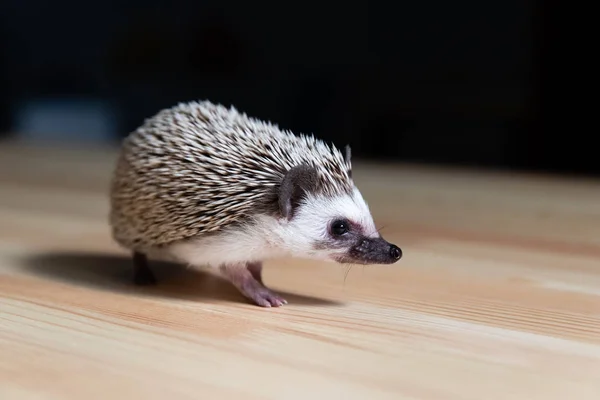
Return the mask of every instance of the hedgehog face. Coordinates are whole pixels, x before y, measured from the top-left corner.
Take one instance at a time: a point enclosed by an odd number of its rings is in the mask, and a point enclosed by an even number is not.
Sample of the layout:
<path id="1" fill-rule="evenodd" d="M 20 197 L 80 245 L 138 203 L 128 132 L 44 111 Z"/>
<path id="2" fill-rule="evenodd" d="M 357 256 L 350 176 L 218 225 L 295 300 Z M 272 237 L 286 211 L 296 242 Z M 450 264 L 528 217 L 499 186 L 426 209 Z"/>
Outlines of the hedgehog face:
<path id="1" fill-rule="evenodd" d="M 378 233 L 367 205 L 358 189 L 355 187 L 352 193 L 328 199 L 323 196 L 309 197 L 298 214 L 299 222 L 307 225 L 313 221 L 311 244 L 318 258 L 332 260 L 339 263 L 368 264 L 393 264 L 401 258 L 402 252 L 398 247 L 388 242 Z"/>
<path id="2" fill-rule="evenodd" d="M 279 211 L 282 218 L 275 232 L 264 232 L 268 236 L 277 236 L 276 242 L 283 251 L 295 256 L 346 263 L 363 264 L 391 264 L 399 260 L 403 254 L 399 248 L 383 239 L 376 228 L 369 209 L 359 190 L 353 184 L 351 190 L 342 190 L 336 195 L 320 190 L 318 184 L 318 170 L 306 165 L 300 165 L 287 172 L 279 188 L 278 197 Z"/>
<path id="3" fill-rule="evenodd" d="M 285 231 L 283 245 L 287 251 L 297 256 L 332 261 L 340 263 L 367 264 L 391 264 L 397 262 L 402 256 L 401 250 L 396 246 L 388 242 L 378 233 L 367 205 L 358 189 L 355 186 L 351 193 L 344 194 L 333 197 L 309 191 L 296 206 L 292 207 L 293 215 L 284 221 Z"/>

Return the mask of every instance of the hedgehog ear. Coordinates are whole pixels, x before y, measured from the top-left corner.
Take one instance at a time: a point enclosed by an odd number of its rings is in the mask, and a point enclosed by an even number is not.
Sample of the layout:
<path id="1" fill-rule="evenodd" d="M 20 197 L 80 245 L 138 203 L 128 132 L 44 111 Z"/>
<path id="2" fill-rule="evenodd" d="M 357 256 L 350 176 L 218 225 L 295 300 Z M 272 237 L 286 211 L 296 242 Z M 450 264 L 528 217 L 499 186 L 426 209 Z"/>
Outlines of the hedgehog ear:
<path id="1" fill-rule="evenodd" d="M 295 209 L 302 198 L 305 194 L 311 191 L 316 187 L 317 181 L 317 173 L 316 168 L 303 164 L 291 168 L 285 175 L 279 187 L 278 198 L 279 209 L 282 216 L 288 220 L 292 218 Z"/>

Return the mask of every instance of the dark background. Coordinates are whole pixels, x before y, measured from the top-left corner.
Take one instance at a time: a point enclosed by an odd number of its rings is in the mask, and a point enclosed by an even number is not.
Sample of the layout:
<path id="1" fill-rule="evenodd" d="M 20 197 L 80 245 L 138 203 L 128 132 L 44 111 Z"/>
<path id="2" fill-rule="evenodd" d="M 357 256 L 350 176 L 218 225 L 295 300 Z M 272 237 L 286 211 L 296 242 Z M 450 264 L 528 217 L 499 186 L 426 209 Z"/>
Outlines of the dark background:
<path id="1" fill-rule="evenodd" d="M 381 1 L 328 2 L 156 1 L 80 1 L 0 0 L 0 132 L 5 135 L 19 135 L 28 140 L 91 141 L 118 140 L 159 109 L 186 100 L 207 99 L 229 105 L 297 132 L 312 133 L 341 145 L 351 143 L 355 157 L 590 174 L 600 173 L 600 165 L 590 128 L 576 128 L 568 108 L 575 100 L 564 93 L 564 74 L 557 61 L 566 59 L 560 52 L 566 47 L 559 31 L 561 24 L 548 4 L 521 0 L 385 2 Z"/>

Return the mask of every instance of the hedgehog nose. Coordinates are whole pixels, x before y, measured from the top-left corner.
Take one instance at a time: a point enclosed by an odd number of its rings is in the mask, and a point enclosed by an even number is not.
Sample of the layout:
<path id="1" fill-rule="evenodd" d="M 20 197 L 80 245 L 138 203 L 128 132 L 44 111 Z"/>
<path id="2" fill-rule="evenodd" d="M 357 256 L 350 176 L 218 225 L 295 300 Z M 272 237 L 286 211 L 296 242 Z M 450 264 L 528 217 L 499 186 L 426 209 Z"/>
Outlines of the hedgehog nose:
<path id="1" fill-rule="evenodd" d="M 392 244 L 390 247 L 389 253 L 391 257 L 395 260 L 399 260 L 402 256 L 402 252 L 400 248 L 397 246 Z"/>

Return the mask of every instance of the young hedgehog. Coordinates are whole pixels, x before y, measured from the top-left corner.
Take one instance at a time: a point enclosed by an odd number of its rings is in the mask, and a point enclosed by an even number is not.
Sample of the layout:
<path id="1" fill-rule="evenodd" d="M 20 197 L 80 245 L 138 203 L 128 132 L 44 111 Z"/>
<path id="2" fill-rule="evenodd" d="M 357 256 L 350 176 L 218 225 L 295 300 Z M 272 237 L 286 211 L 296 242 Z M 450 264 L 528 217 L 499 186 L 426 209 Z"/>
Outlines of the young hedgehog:
<path id="1" fill-rule="evenodd" d="M 204 101 L 179 104 L 148 119 L 124 140 L 112 182 L 110 222 L 114 240 L 133 253 L 134 281 L 138 284 L 152 284 L 157 281 L 147 264 L 148 257 L 155 255 L 172 259 L 192 267 L 212 267 L 233 284 L 245 297 L 261 307 L 278 307 L 288 302 L 265 286 L 262 279 L 262 262 L 271 258 L 287 256 L 356 264 L 393 264 L 402 257 L 401 249 L 387 241 L 378 233 L 366 202 L 353 182 L 349 146 L 344 154 L 312 136 L 296 135 L 279 129 L 277 125 L 252 118 L 234 109 Z"/>

